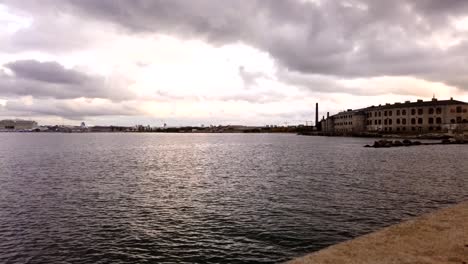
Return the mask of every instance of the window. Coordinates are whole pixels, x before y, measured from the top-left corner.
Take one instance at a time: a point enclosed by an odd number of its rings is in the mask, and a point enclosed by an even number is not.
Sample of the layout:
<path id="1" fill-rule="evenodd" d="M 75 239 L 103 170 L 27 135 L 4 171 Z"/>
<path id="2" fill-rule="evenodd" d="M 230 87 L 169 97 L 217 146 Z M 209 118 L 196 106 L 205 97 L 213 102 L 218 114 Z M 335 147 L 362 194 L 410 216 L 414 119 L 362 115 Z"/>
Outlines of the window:
<path id="1" fill-rule="evenodd" d="M 381 112 L 378 112 L 378 116 L 381 117 Z"/>
<path id="2" fill-rule="evenodd" d="M 457 123 L 462 123 L 462 118 L 461 117 L 457 117 Z"/>
<path id="3" fill-rule="evenodd" d="M 442 113 L 442 109 L 439 107 L 437 108 L 436 109 L 436 114 L 441 114 Z"/>
<path id="4" fill-rule="evenodd" d="M 384 125 L 387 125 L 388 124 L 388 120 L 386 118 L 384 121 Z"/>
<path id="5" fill-rule="evenodd" d="M 402 124 L 405 125 L 406 125 L 406 119 L 402 119 Z"/>
<path id="6" fill-rule="evenodd" d="M 400 119 L 398 119 L 400 118 L 396 119 L 396 123 L 399 124 L 400 124 Z"/>
<path id="7" fill-rule="evenodd" d="M 439 117 L 436 118 L 436 123 L 439 124 L 443 123 L 442 122 L 442 119 Z"/>
<path id="8" fill-rule="evenodd" d="M 395 129 L 399 132 L 400 131 L 400 127 L 398 127 Z"/>
<path id="9" fill-rule="evenodd" d="M 383 120 L 378 120 L 378 124 L 381 125 L 383 123 L 381 121 Z"/>
<path id="10" fill-rule="evenodd" d="M 389 119 L 388 123 L 389 121 L 389 125 L 392 125 L 392 121 L 394 120 L 390 119 Z"/>
<path id="11" fill-rule="evenodd" d="M 397 116 L 400 116 L 400 110 L 397 110 L 396 113 Z"/>
<path id="12" fill-rule="evenodd" d="M 428 121 L 429 124 L 434 124 L 434 118 L 429 118 Z"/>
<path id="13" fill-rule="evenodd" d="M 377 120 L 374 120 L 374 124 L 377 125 L 378 121 L 377 123 Z"/>
<path id="14" fill-rule="evenodd" d="M 389 131 L 392 131 L 392 127 L 389 127 Z"/>
<path id="15" fill-rule="evenodd" d="M 392 111 L 390 109 L 389 113 L 389 116 L 392 116 Z"/>
<path id="16" fill-rule="evenodd" d="M 418 124 L 423 124 L 423 119 L 422 118 L 418 118 Z"/>
<path id="17" fill-rule="evenodd" d="M 434 114 L 434 108 L 429 108 L 429 114 Z"/>
<path id="18" fill-rule="evenodd" d="M 406 127 L 402 127 L 402 131 L 406 131 Z"/>
<path id="19" fill-rule="evenodd" d="M 457 106 L 456 108 L 456 112 L 458 113 L 462 113 L 462 107 L 461 106 Z"/>
<path id="20" fill-rule="evenodd" d="M 450 123 L 451 122 L 453 125 L 455 123 L 455 119 L 451 119 Z"/>
<path id="21" fill-rule="evenodd" d="M 384 111 L 384 116 L 387 116 L 387 111 Z"/>
<path id="22" fill-rule="evenodd" d="M 411 130 L 414 131 L 417 129 L 415 127 L 411 127 Z"/>
<path id="23" fill-rule="evenodd" d="M 416 119 L 414 118 L 411 119 L 411 123 L 412 125 L 416 124 Z"/>
<path id="24" fill-rule="evenodd" d="M 416 114 L 416 110 L 415 109 L 411 109 L 411 115 L 415 115 Z"/>
<path id="25" fill-rule="evenodd" d="M 402 115 L 406 115 L 406 113 L 407 115 L 406 110 L 402 110 Z"/>
<path id="26" fill-rule="evenodd" d="M 418 115 L 422 115 L 423 113 L 423 109 L 421 108 L 419 109 L 418 110 Z"/>

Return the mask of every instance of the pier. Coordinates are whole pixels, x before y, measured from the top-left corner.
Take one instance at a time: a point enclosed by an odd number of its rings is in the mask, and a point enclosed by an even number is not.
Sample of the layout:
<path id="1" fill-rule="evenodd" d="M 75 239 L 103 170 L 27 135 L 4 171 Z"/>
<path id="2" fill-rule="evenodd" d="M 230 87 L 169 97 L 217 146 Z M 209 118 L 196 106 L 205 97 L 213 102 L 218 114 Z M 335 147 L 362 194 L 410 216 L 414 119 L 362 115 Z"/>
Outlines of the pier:
<path id="1" fill-rule="evenodd" d="M 396 264 L 410 263 L 429 264 L 468 264 L 468 201 L 455 206 L 437 211 L 381 230 L 355 239 L 332 246 L 306 256 L 293 260 L 287 263 L 294 264 Z"/>

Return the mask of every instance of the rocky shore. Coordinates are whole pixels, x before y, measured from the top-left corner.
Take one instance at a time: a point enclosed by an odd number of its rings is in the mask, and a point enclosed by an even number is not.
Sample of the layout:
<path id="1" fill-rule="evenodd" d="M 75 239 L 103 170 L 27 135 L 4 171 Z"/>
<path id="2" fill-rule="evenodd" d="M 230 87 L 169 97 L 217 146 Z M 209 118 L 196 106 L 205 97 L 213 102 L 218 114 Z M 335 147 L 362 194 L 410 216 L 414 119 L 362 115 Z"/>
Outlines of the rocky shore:
<path id="1" fill-rule="evenodd" d="M 416 146 L 427 145 L 439 145 L 460 144 L 468 144 L 468 141 L 464 140 L 447 139 L 443 139 L 441 142 L 423 143 L 419 141 L 412 141 L 408 139 L 402 140 L 403 141 L 397 140 L 384 140 L 386 139 L 382 140 L 375 141 L 373 145 L 366 145 L 363 147 L 376 148 L 381 148 L 402 147 Z"/>

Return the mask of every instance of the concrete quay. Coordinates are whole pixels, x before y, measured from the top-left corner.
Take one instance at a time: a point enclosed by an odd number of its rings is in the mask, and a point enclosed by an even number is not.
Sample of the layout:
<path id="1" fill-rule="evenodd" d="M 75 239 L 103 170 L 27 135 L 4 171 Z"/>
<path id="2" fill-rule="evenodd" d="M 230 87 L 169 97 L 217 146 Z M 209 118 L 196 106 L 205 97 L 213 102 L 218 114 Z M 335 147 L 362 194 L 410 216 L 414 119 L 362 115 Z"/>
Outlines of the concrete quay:
<path id="1" fill-rule="evenodd" d="M 468 264 L 468 201 L 463 203 L 412 219 L 357 238 L 352 240 L 337 244 L 311 254 L 293 260 L 287 263 L 295 264 L 398 264 Z"/>

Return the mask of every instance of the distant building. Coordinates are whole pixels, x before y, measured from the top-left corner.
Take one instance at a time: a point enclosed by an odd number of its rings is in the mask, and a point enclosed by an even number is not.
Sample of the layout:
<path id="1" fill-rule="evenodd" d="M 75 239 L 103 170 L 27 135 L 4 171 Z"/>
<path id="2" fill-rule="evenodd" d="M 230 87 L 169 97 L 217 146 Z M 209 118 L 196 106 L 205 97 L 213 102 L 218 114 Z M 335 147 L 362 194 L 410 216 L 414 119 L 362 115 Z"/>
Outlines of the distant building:
<path id="1" fill-rule="evenodd" d="M 91 132 L 132 132 L 137 131 L 137 129 L 133 127 L 112 126 L 92 126 L 94 127 L 90 127 L 87 129 Z"/>
<path id="2" fill-rule="evenodd" d="M 17 119 L 18 120 L 1 120 L 0 123 L 0 129 L 3 130 L 10 130 L 14 131 L 21 130 L 32 130 L 32 129 L 37 127 L 38 125 L 38 123 L 34 121 L 25 120 L 21 120 Z"/>
<path id="3" fill-rule="evenodd" d="M 350 134 L 366 132 L 391 133 L 418 133 L 447 132 L 458 128 L 467 127 L 468 121 L 468 103 L 452 99 L 440 101 L 434 98 L 430 101 L 419 100 L 415 102 L 407 101 L 403 103 L 399 103 L 374 106 L 356 110 L 347 110 L 322 120 L 322 132 L 338 134 Z"/>

